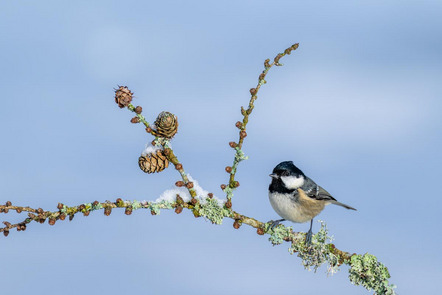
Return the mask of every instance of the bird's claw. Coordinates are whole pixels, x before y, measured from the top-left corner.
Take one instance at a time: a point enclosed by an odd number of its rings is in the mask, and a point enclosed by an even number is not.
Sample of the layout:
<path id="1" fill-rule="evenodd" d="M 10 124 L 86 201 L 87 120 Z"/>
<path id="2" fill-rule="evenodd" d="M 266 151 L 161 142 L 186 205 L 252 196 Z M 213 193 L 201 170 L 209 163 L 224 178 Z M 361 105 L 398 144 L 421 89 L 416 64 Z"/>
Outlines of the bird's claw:
<path id="1" fill-rule="evenodd" d="M 272 229 L 273 229 L 281 223 L 278 221 L 271 221 L 270 226 L 268 226 Z"/>
<path id="2" fill-rule="evenodd" d="M 276 227 L 283 221 L 285 220 L 283 218 L 282 220 L 278 220 L 274 221 L 273 220 L 269 221 L 270 225 L 269 224 L 269 229 L 273 229 L 272 230 Z"/>

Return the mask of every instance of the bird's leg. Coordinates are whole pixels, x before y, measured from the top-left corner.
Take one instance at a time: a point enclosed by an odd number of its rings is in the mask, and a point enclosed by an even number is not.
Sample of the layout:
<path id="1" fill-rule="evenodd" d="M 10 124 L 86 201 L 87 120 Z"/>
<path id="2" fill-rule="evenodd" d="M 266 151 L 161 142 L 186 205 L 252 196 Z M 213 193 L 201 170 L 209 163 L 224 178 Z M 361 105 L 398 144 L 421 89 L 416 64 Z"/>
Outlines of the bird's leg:
<path id="1" fill-rule="evenodd" d="M 280 224 L 280 222 L 285 221 L 285 219 L 279 219 L 281 220 L 272 221 L 274 220 L 269 221 L 270 223 L 270 228 L 272 229 Z"/>
<path id="2" fill-rule="evenodd" d="M 305 243 L 308 245 L 310 245 L 312 242 L 312 231 L 313 217 L 311 220 L 310 228 L 306 235 L 306 239 Z"/>

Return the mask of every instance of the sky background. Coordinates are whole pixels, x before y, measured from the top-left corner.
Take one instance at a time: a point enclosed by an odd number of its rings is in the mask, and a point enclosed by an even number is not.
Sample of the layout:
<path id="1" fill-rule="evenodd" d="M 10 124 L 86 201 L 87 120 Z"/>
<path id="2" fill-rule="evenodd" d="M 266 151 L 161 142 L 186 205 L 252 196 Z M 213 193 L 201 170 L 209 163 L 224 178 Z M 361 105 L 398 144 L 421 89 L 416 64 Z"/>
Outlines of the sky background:
<path id="1" fill-rule="evenodd" d="M 234 154 L 227 142 L 237 140 L 236 121 L 242 118 L 239 106 L 248 104 L 250 87 L 255 87 L 264 62 L 298 41 L 301 47 L 283 60 L 284 67 L 272 68 L 260 93 L 247 129 L 248 134 L 243 149 L 249 160 L 241 163 L 236 177 L 241 184 L 233 199 L 234 210 L 263 221 L 277 218 L 267 199 L 268 175 L 277 163 L 289 159 L 341 201 L 359 209 L 355 212 L 329 205 L 318 217 L 327 224 L 338 248 L 350 252 L 375 254 L 388 268 L 400 294 L 436 294 L 441 276 L 440 197 L 437 188 L 440 183 L 442 131 L 442 3 L 438 1 L 192 1 L 4 1 L 0 2 L 1 69 L 0 73 L 1 97 L 0 202 L 55 210 L 58 202 L 73 206 L 87 202 L 121 199 L 153 200 L 179 180 L 179 173 L 170 168 L 160 174 L 148 175 L 139 170 L 137 160 L 146 143 L 152 140 L 140 125 L 130 124 L 131 113 L 116 106 L 112 88 L 126 84 L 135 94 L 134 105 L 141 105 L 150 123 L 164 110 L 177 114 L 180 125 L 172 146 L 187 171 L 207 190 L 223 197 L 220 185 L 229 179 L 224 167 L 232 164 Z M 324 267 L 316 273 L 304 271 L 300 259 L 287 253 L 288 243 L 275 247 L 248 225 L 234 231 L 231 219 L 218 226 L 194 217 L 187 211 L 181 214 L 164 211 L 157 217 L 142 209 L 129 217 L 116 209 L 109 218 L 100 211 L 85 217 L 79 215 L 71 222 L 58 222 L 53 226 L 31 223 L 26 232 L 11 231 L 8 238 L 0 237 L 2 294 L 45 294 L 50 293 L 79 294 L 370 294 L 362 287 L 352 286 L 348 280 L 348 267 L 328 278 Z M 1 221 L 20 222 L 25 216 L 12 213 L 1 216 Z M 292 224 L 296 230 L 307 231 L 309 224 Z M 314 232 L 320 227 L 315 221 Z"/>

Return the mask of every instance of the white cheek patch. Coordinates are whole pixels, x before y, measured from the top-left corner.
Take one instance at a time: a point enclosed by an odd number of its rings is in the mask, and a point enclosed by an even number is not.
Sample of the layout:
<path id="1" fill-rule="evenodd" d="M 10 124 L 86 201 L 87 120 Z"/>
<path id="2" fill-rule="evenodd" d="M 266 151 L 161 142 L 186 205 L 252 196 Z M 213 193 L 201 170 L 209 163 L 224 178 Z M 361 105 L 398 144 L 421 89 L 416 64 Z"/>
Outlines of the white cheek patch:
<path id="1" fill-rule="evenodd" d="M 298 177 L 292 176 L 280 176 L 281 179 L 287 189 L 296 189 L 300 187 L 304 184 L 305 181 L 303 176 Z"/>

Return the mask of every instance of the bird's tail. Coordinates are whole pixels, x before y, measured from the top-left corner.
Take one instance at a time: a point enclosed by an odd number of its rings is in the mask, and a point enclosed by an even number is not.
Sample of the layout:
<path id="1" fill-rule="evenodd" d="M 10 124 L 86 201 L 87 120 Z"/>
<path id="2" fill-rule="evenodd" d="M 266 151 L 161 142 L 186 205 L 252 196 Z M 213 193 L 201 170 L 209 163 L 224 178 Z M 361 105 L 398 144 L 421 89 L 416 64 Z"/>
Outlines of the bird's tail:
<path id="1" fill-rule="evenodd" d="M 334 200 L 330 202 L 333 204 L 338 205 L 344 207 L 344 208 L 357 211 L 358 210 L 348 205 L 341 203 L 337 201 Z"/>

